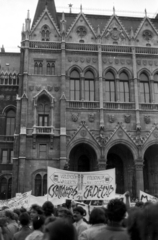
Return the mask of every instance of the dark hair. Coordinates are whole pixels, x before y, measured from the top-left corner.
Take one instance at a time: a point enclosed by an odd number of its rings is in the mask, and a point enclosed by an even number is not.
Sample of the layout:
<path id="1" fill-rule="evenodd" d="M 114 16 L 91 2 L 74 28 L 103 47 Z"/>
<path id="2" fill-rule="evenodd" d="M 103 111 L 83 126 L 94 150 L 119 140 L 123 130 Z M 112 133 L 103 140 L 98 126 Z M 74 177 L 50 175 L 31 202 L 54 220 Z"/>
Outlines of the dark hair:
<path id="1" fill-rule="evenodd" d="M 129 215 L 127 221 L 127 226 L 128 232 L 130 236 L 130 239 L 133 240 L 141 240 L 140 235 L 140 225 L 143 214 L 143 210 L 140 208 L 136 207 L 131 209 L 130 208 Z"/>
<path id="2" fill-rule="evenodd" d="M 46 201 L 43 205 L 42 208 L 44 212 L 45 216 L 51 216 L 52 213 L 53 215 L 54 211 L 54 206 L 50 201 Z"/>
<path id="3" fill-rule="evenodd" d="M 54 216 L 50 216 L 52 217 L 47 217 L 45 220 L 45 225 L 50 224 L 48 223 L 54 222 L 57 218 Z"/>
<path id="4" fill-rule="evenodd" d="M 137 202 L 136 201 L 135 207 L 139 207 L 140 208 L 144 207 L 144 203 L 141 201 Z"/>
<path id="5" fill-rule="evenodd" d="M 90 216 L 89 222 L 90 224 L 94 224 L 105 223 L 106 219 L 105 217 L 105 213 L 103 209 L 99 207 L 95 208 L 94 208 L 91 213 Z"/>
<path id="6" fill-rule="evenodd" d="M 107 212 L 108 218 L 110 221 L 119 222 L 122 220 L 123 220 L 124 217 L 126 212 L 126 205 L 119 199 L 114 199 L 110 200 L 110 201 L 107 206 Z"/>
<path id="7" fill-rule="evenodd" d="M 77 240 L 77 234 L 75 229 L 73 225 L 67 221 L 63 219 L 57 219 L 52 223 L 48 224 L 45 230 L 45 232 L 49 234 L 49 240 Z"/>
<path id="8" fill-rule="evenodd" d="M 141 239 L 146 240 L 150 239 L 149 238 L 153 240 L 157 240 L 158 238 L 158 204 L 152 204 L 143 209 L 143 213 L 142 218 L 140 224 L 140 229 Z"/>
<path id="9" fill-rule="evenodd" d="M 9 210 L 5 210 L 5 216 L 13 220 L 15 219 L 14 212 Z"/>
<path id="10" fill-rule="evenodd" d="M 36 216 L 33 220 L 33 226 L 34 230 L 37 230 L 41 228 L 44 224 L 45 219 L 44 216 Z"/>
<path id="11" fill-rule="evenodd" d="M 58 212 L 62 213 L 66 216 L 68 217 L 72 217 L 73 216 L 71 211 L 69 209 L 62 207 L 63 208 L 59 208 L 58 211 Z"/>
<path id="12" fill-rule="evenodd" d="M 30 209 L 30 211 L 33 209 L 35 211 L 40 215 L 43 215 L 43 212 L 42 207 L 38 206 L 40 205 L 34 204 L 33 204 Z"/>
<path id="13" fill-rule="evenodd" d="M 82 216 L 86 216 L 86 210 L 80 206 L 78 206 L 72 210 L 74 211 L 72 212 L 79 212 Z"/>
<path id="14" fill-rule="evenodd" d="M 17 214 L 19 217 L 21 213 L 20 209 L 14 209 L 13 212 Z"/>
<path id="15" fill-rule="evenodd" d="M 19 218 L 20 223 L 23 227 L 24 226 L 28 225 L 30 221 L 30 217 L 28 213 L 26 212 L 25 212 L 21 214 Z"/>

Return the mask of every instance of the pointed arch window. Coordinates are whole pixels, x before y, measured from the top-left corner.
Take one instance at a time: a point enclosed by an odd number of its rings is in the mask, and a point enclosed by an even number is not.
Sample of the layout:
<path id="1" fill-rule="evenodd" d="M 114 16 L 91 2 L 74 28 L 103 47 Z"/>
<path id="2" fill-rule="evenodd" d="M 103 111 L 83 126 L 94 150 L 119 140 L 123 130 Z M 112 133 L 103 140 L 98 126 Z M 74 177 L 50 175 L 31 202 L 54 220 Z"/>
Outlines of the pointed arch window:
<path id="1" fill-rule="evenodd" d="M 119 87 L 120 93 L 119 91 L 120 95 L 120 102 L 128 102 L 130 101 L 129 88 L 129 80 L 128 75 L 124 72 L 122 72 L 119 77 L 120 81 L 119 82 Z"/>
<path id="2" fill-rule="evenodd" d="M 9 176 L 3 176 L 2 178 L 1 176 L 0 183 L 0 199 L 2 199 L 2 200 L 11 198 L 12 182 L 12 178 Z"/>
<path id="3" fill-rule="evenodd" d="M 34 190 L 35 196 L 42 196 L 46 194 L 47 194 L 47 174 L 41 173 L 37 173 L 39 174 L 36 174 L 34 181 Z"/>
<path id="4" fill-rule="evenodd" d="M 108 102 L 114 102 L 115 100 L 115 79 L 114 74 L 110 71 L 108 71 L 105 76 L 105 100 Z"/>
<path id="5" fill-rule="evenodd" d="M 41 60 L 35 60 L 34 63 L 34 74 L 41 75 L 43 74 L 43 61 Z"/>
<path id="6" fill-rule="evenodd" d="M 49 41 L 50 39 L 50 31 L 48 26 L 46 25 L 45 25 L 42 27 L 41 34 L 42 41 Z"/>
<path id="7" fill-rule="evenodd" d="M 80 76 L 77 70 L 73 70 L 70 75 L 70 99 L 73 100 L 80 100 L 81 89 L 80 88 Z"/>
<path id="8" fill-rule="evenodd" d="M 148 76 L 144 73 L 143 72 L 140 76 L 140 94 L 141 102 L 144 103 L 149 103 L 150 101 L 150 97 L 149 84 L 149 80 Z"/>
<path id="9" fill-rule="evenodd" d="M 14 135 L 15 127 L 15 111 L 11 110 L 9 110 L 6 115 L 6 135 Z"/>
<path id="10" fill-rule="evenodd" d="M 47 63 L 46 74 L 49 75 L 55 75 L 55 62 L 52 61 L 48 61 Z"/>
<path id="11" fill-rule="evenodd" d="M 50 124 L 50 109 L 51 105 L 50 107 L 51 104 L 49 98 L 46 96 L 44 95 L 40 97 L 37 102 L 38 119 L 38 126 L 49 126 Z"/>
<path id="12" fill-rule="evenodd" d="M 94 101 L 94 76 L 92 72 L 91 71 L 87 71 L 85 75 L 85 100 L 88 101 Z"/>
<path id="13" fill-rule="evenodd" d="M 158 103 L 158 74 L 157 72 L 154 76 L 154 99 L 155 103 Z"/>

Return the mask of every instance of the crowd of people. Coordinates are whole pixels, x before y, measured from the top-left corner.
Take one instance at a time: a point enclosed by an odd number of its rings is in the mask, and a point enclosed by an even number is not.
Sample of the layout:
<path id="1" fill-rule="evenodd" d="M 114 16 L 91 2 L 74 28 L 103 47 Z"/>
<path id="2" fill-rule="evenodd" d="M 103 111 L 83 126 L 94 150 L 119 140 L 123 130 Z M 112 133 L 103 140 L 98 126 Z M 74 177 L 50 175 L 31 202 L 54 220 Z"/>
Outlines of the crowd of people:
<path id="1" fill-rule="evenodd" d="M 125 205 L 125 203 L 119 199 L 111 199 L 106 208 L 102 206 L 95 207 L 89 214 L 89 219 L 86 218 L 87 211 L 80 205 L 65 204 L 61 206 L 56 207 L 49 201 L 45 202 L 42 207 L 36 204 L 32 205 L 29 210 L 23 208 L 11 210 L 9 209 L 2 209 L 0 216 L 0 240 L 158 240 L 158 204 L 137 202 L 136 207 L 130 207 L 127 201 Z"/>

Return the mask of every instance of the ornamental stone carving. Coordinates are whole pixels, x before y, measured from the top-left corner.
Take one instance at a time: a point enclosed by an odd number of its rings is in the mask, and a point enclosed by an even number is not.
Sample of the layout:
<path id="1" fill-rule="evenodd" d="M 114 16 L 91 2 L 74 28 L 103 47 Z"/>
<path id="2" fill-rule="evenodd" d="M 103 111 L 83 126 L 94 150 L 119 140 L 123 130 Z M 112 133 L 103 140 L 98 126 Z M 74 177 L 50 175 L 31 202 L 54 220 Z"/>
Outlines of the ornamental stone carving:
<path id="1" fill-rule="evenodd" d="M 114 123 L 115 121 L 115 115 L 108 115 L 108 120 L 110 123 Z"/>
<path id="2" fill-rule="evenodd" d="M 54 86 L 55 93 L 56 91 L 57 93 L 60 89 L 60 87 L 58 86 Z"/>
<path id="3" fill-rule="evenodd" d="M 36 86 L 36 90 L 39 91 L 41 90 L 41 86 Z"/>
<path id="4" fill-rule="evenodd" d="M 34 86 L 29 86 L 29 90 L 32 91 L 34 90 Z"/>
<path id="5" fill-rule="evenodd" d="M 68 61 L 71 62 L 72 62 L 72 57 L 68 57 Z"/>
<path id="6" fill-rule="evenodd" d="M 144 30 L 142 34 L 143 38 L 147 41 L 151 40 L 153 37 L 153 33 L 149 30 Z"/>
<path id="7" fill-rule="evenodd" d="M 143 60 L 143 65 L 146 66 L 147 65 L 147 61 L 145 60 Z"/>
<path id="8" fill-rule="evenodd" d="M 89 57 L 87 57 L 86 60 L 87 63 L 90 63 L 91 62 L 91 58 Z"/>
<path id="9" fill-rule="evenodd" d="M 78 57 L 76 57 L 74 58 L 75 62 L 78 62 L 79 61 Z"/>
<path id="10" fill-rule="evenodd" d="M 80 132 L 80 134 L 82 137 L 86 137 L 87 133 L 88 132 L 84 129 L 83 128 Z"/>
<path id="11" fill-rule="evenodd" d="M 89 122 L 94 122 L 95 118 L 95 114 L 88 114 L 88 118 Z"/>
<path id="12" fill-rule="evenodd" d="M 121 138 L 123 137 L 123 131 L 120 129 L 117 133 L 118 137 Z"/>
<path id="13" fill-rule="evenodd" d="M 118 25 L 116 21 L 114 21 L 109 27 L 105 35 L 105 38 L 109 39 L 108 38 L 110 37 L 114 40 L 116 41 L 119 40 L 120 37 L 121 39 L 122 40 L 126 39 L 126 37 L 123 31 L 119 25 Z"/>
<path id="14" fill-rule="evenodd" d="M 48 91 L 52 91 L 53 87 L 54 86 L 47 86 Z"/>
<path id="15" fill-rule="evenodd" d="M 71 118 L 73 122 L 77 122 L 78 120 L 78 114 L 72 114 Z"/>
<path id="16" fill-rule="evenodd" d="M 87 32 L 87 30 L 85 26 L 78 26 L 76 31 L 78 35 L 78 36 L 82 38 L 86 36 Z"/>
<path id="17" fill-rule="evenodd" d="M 84 61 L 84 58 L 81 57 L 80 60 L 81 63 L 84 63 L 85 59 Z"/>
<path id="18" fill-rule="evenodd" d="M 144 122 L 147 124 L 149 124 L 151 120 L 149 115 L 145 115 L 147 116 L 144 116 Z"/>
<path id="19" fill-rule="evenodd" d="M 158 138 L 158 129 L 157 129 L 153 132 L 153 136 L 156 138 Z"/>
<path id="20" fill-rule="evenodd" d="M 131 121 L 131 115 L 124 115 L 125 124 L 126 123 L 130 123 Z"/>

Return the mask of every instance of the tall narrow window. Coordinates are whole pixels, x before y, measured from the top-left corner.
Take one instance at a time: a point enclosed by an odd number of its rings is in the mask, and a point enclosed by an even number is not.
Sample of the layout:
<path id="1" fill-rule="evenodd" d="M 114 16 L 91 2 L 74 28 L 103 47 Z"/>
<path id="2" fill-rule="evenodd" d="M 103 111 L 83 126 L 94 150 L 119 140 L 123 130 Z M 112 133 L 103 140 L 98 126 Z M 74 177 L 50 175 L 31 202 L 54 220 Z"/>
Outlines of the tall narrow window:
<path id="1" fill-rule="evenodd" d="M 13 160 L 14 154 L 13 150 L 10 150 L 9 161 L 9 163 L 13 163 Z"/>
<path id="2" fill-rule="evenodd" d="M 50 31 L 48 26 L 46 25 L 45 24 L 42 28 L 41 33 L 41 37 L 42 41 L 49 41 L 50 39 Z"/>
<path id="3" fill-rule="evenodd" d="M 70 79 L 70 99 L 73 100 L 80 100 L 80 78 L 79 73 L 75 70 L 71 72 Z"/>
<path id="4" fill-rule="evenodd" d="M 39 155 L 40 159 L 46 159 L 47 153 L 47 145 L 45 144 L 40 144 L 39 147 Z"/>
<path id="5" fill-rule="evenodd" d="M 105 78 L 105 100 L 109 102 L 114 102 L 115 100 L 115 78 L 112 72 L 111 73 L 110 71 L 106 73 Z"/>
<path id="6" fill-rule="evenodd" d="M 131 101 L 129 99 L 129 81 L 128 77 L 126 73 L 122 72 L 120 75 L 120 79 L 119 83 L 120 89 L 119 87 L 120 93 L 120 102 L 127 102 Z"/>
<path id="7" fill-rule="evenodd" d="M 42 178 L 40 174 L 37 174 L 35 178 L 35 196 L 41 196 L 42 184 Z"/>
<path id="8" fill-rule="evenodd" d="M 94 101 L 94 76 L 92 72 L 91 71 L 87 71 L 85 75 L 85 100 L 88 101 Z"/>
<path id="9" fill-rule="evenodd" d="M 154 99 L 155 103 L 158 103 L 158 74 L 157 72 L 154 76 Z"/>
<path id="10" fill-rule="evenodd" d="M 143 72 L 140 76 L 140 92 L 141 102 L 144 103 L 149 103 L 150 101 L 149 86 L 149 81 L 148 76 L 144 73 Z"/>
<path id="11" fill-rule="evenodd" d="M 43 177 L 43 195 L 47 194 L 47 175 L 46 173 Z"/>
<path id="12" fill-rule="evenodd" d="M 7 113 L 6 118 L 6 135 L 14 135 L 15 125 L 15 112 L 13 110 L 9 110 Z"/>
<path id="13" fill-rule="evenodd" d="M 53 62 L 47 62 L 47 66 L 46 73 L 48 75 L 55 75 L 55 63 Z"/>
<path id="14" fill-rule="evenodd" d="M 3 164 L 7 164 L 8 162 L 8 150 L 2 150 L 2 162 Z"/>
<path id="15" fill-rule="evenodd" d="M 43 95 L 45 96 L 41 96 L 38 100 L 37 104 L 38 118 L 38 126 L 48 126 L 50 125 L 49 121 L 51 120 L 49 119 L 50 113 L 50 101 L 47 96 Z"/>
<path id="16" fill-rule="evenodd" d="M 35 60 L 34 63 L 34 74 L 41 75 L 43 74 L 43 64 L 42 60 Z"/>

